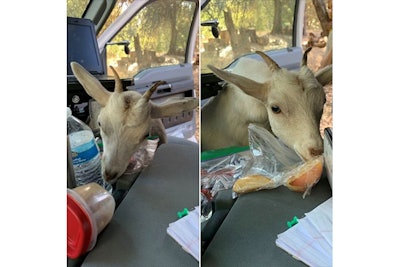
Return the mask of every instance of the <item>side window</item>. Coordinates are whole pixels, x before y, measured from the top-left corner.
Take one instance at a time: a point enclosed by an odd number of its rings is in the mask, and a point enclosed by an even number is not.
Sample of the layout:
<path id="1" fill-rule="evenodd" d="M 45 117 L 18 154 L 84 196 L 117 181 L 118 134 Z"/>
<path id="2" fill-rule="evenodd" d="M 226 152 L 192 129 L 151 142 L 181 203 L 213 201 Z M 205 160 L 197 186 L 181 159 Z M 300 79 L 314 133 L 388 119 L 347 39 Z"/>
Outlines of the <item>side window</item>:
<path id="1" fill-rule="evenodd" d="M 196 5 L 195 1 L 162 0 L 152 2 L 140 10 L 117 34 L 106 46 L 106 61 L 107 66 L 112 65 L 117 71 L 121 78 L 130 78 L 143 69 L 151 67 L 174 65 L 185 62 L 186 48 L 193 18 L 195 15 Z M 108 74 L 112 71 L 108 68 Z"/>
<path id="2" fill-rule="evenodd" d="M 75 17 L 80 18 L 84 12 L 87 5 L 88 5 L 89 1 L 90 0 L 67 0 L 67 16 L 71 17 Z"/>
<path id="3" fill-rule="evenodd" d="M 211 71 L 207 68 L 207 64 L 212 64 L 217 67 L 224 68 L 236 58 L 245 54 L 253 53 L 257 50 L 264 51 L 281 49 L 293 46 L 294 26 L 294 15 L 296 11 L 296 0 L 250 0 L 244 1 L 228 0 L 226 1 L 211 1 L 202 9 L 201 16 L 201 45 L 200 49 L 201 53 L 202 64 L 201 73 L 208 73 Z"/>

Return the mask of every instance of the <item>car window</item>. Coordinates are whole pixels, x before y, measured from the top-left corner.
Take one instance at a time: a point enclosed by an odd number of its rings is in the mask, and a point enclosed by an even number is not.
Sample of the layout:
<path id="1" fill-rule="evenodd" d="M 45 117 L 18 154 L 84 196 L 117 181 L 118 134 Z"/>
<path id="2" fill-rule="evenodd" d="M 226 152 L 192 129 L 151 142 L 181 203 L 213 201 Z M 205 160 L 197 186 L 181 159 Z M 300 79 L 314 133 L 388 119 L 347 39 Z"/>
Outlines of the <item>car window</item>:
<path id="1" fill-rule="evenodd" d="M 136 0 L 117 0 L 110 14 L 106 20 L 104 24 L 98 34 L 99 37 L 116 19 L 127 9 L 129 5 L 133 3 Z"/>
<path id="2" fill-rule="evenodd" d="M 140 71 L 145 68 L 180 64 L 185 62 L 186 58 L 186 48 L 193 19 L 195 15 L 196 7 L 196 1 L 162 0 L 164 1 L 154 1 L 142 8 L 108 43 L 106 47 L 106 63 L 109 69 L 111 64 L 122 78 L 130 78 Z M 107 73 L 110 73 L 110 68 Z"/>
<path id="3" fill-rule="evenodd" d="M 68 17 L 72 17 L 81 18 L 86 8 L 86 7 L 90 1 L 91 0 L 67 0 L 67 15 Z"/>
<path id="4" fill-rule="evenodd" d="M 258 50 L 262 51 L 275 50 L 294 46 L 293 39 L 295 27 L 294 19 L 296 10 L 296 0 L 249 0 L 245 1 L 227 0 L 210 0 L 201 12 L 201 42 L 200 47 L 202 64 L 201 65 L 201 73 L 207 73 L 212 72 L 207 68 L 207 64 L 211 64 L 217 67 L 221 68 L 225 67 L 235 59 L 242 55 L 252 53 Z"/>

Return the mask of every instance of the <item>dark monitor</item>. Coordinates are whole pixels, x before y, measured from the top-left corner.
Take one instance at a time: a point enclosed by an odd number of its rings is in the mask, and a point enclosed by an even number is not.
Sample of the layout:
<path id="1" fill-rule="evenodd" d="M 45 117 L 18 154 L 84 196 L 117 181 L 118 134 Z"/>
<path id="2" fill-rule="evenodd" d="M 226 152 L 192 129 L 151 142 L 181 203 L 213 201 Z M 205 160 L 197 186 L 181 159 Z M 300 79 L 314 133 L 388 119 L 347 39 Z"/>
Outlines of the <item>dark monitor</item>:
<path id="1" fill-rule="evenodd" d="M 75 61 L 77 62 L 93 75 L 102 75 L 105 73 L 100 55 L 96 36 L 93 22 L 88 19 L 67 17 L 67 75 L 73 75 L 73 73 L 70 66 L 70 62 Z"/>

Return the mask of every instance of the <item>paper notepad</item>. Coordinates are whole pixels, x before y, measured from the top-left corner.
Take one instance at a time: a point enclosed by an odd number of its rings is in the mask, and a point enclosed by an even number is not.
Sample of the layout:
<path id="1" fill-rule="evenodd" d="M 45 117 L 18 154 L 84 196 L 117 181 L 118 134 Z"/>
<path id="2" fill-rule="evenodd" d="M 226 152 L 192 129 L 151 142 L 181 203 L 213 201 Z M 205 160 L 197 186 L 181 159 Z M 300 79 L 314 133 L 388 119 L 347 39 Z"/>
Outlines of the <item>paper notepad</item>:
<path id="1" fill-rule="evenodd" d="M 199 219 L 200 215 L 199 210 L 199 206 L 196 206 L 194 210 L 190 211 L 187 215 L 176 221 L 172 223 L 170 223 L 167 229 L 167 233 L 177 242 L 181 245 L 183 249 L 194 257 L 199 262 L 200 249 L 199 238 Z"/>
<path id="2" fill-rule="evenodd" d="M 298 223 L 284 232 L 278 235 L 276 242 L 276 245 L 290 254 L 295 258 L 310 266 L 332 266 L 332 198 L 330 198 L 310 212 L 305 214 L 304 218 L 298 220 Z"/>

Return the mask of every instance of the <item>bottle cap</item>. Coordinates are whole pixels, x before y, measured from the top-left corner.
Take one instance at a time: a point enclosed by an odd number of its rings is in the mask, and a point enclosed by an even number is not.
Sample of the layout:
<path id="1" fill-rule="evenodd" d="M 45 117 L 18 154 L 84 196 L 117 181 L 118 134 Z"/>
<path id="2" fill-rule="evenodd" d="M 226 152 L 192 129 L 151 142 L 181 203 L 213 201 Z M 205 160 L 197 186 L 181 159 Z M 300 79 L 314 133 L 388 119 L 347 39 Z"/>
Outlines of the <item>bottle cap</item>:
<path id="1" fill-rule="evenodd" d="M 97 233 L 94 232 L 92 220 L 90 216 L 87 212 L 84 207 L 76 197 L 76 196 L 72 190 L 68 189 L 67 200 L 67 256 L 72 259 L 76 259 L 77 258 L 88 251 L 93 248 L 97 238 Z"/>

